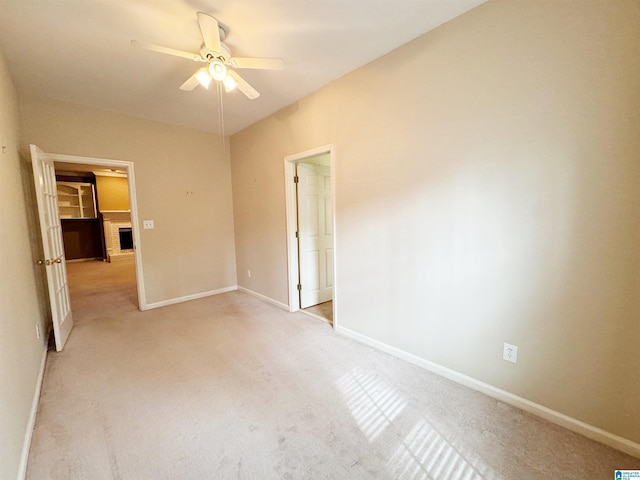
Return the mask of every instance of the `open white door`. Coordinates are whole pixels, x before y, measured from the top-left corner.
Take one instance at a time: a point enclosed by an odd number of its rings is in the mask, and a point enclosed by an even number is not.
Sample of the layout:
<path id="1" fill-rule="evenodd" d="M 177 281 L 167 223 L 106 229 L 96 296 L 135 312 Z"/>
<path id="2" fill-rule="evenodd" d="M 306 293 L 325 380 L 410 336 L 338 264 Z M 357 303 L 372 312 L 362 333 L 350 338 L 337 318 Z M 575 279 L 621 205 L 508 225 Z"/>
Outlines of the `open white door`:
<path id="1" fill-rule="evenodd" d="M 48 290 L 51 308 L 56 350 L 61 352 L 73 326 L 73 321 L 70 302 L 61 225 L 58 212 L 57 195 L 54 164 L 52 159 L 44 152 L 34 145 L 30 145 L 30 149 L 33 171 L 44 256 L 38 263 L 42 263 L 46 271 Z"/>
<path id="2" fill-rule="evenodd" d="M 300 289 L 300 308 L 304 308 L 331 300 L 333 284 L 333 242 L 331 196 L 331 181 L 330 166 L 299 163 L 296 165 L 298 180 L 298 214 Z"/>

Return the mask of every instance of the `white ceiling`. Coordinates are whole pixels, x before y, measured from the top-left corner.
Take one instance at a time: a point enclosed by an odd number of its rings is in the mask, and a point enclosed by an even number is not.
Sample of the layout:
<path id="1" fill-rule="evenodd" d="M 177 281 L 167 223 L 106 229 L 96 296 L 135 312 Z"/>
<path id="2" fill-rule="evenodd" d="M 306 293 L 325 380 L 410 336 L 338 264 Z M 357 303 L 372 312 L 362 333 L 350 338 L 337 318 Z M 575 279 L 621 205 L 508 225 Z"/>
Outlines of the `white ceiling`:
<path id="1" fill-rule="evenodd" d="M 200 87 L 189 93 L 178 88 L 201 64 L 132 47 L 129 41 L 133 39 L 197 53 L 202 42 L 196 18 L 196 11 L 203 11 L 216 17 L 227 32 L 226 42 L 234 56 L 281 57 L 286 65 L 283 71 L 240 70 L 241 75 L 262 94 L 257 100 L 249 100 L 239 92 L 223 93 L 224 134 L 232 134 L 305 96 L 332 81 L 476 6 L 484 0 L 0 0 L 0 45 L 17 88 L 21 94 L 45 97 L 208 131 L 219 132 L 218 103 L 215 89 L 206 90 Z"/>

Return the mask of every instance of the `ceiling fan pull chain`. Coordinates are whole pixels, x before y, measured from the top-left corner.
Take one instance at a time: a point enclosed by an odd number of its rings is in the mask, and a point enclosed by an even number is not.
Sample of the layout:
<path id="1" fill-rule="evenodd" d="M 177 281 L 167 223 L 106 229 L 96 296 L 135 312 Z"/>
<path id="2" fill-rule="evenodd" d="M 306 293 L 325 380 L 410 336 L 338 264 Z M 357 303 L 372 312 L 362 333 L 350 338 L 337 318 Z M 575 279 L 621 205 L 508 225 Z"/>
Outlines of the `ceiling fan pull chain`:
<path id="1" fill-rule="evenodd" d="M 222 82 L 216 82 L 218 101 L 218 114 L 219 132 L 221 144 L 223 151 L 225 148 L 224 123 L 224 110 L 223 103 L 222 86 Z"/>

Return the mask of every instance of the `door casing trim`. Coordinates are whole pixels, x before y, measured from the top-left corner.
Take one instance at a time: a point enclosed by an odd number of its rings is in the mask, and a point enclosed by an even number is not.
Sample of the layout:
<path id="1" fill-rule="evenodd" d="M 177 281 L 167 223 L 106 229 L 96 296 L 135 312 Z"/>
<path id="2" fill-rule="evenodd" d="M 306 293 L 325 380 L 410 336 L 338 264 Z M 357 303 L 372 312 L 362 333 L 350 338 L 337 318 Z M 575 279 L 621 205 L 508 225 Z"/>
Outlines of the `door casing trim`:
<path id="1" fill-rule="evenodd" d="M 284 160 L 286 212 L 288 275 L 288 306 L 290 312 L 295 312 L 300 310 L 299 298 L 297 289 L 299 265 L 298 256 L 298 246 L 296 237 L 297 219 L 296 186 L 294 180 L 296 164 L 310 157 L 329 153 L 330 161 L 331 187 L 331 201 L 333 236 L 333 270 L 334 280 L 332 297 L 333 305 L 333 329 L 335 330 L 337 324 L 336 311 L 338 293 L 336 259 L 337 252 L 336 247 L 336 209 L 335 188 L 336 184 L 335 165 L 335 147 L 332 143 L 298 153 L 286 156 Z"/>

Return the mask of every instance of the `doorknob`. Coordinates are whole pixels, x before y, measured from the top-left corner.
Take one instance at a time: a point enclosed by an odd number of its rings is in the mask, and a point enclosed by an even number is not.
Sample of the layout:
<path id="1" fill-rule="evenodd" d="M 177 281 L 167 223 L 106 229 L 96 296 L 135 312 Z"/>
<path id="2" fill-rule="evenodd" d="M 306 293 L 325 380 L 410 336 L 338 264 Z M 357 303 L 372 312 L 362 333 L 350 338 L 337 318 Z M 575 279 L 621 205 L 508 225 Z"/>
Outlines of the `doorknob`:
<path id="1" fill-rule="evenodd" d="M 54 264 L 54 263 L 58 263 L 58 264 L 62 263 L 62 257 L 59 257 L 59 258 L 51 260 L 47 259 L 47 260 L 38 259 L 36 262 L 37 265 L 44 265 L 48 266 Z"/>

